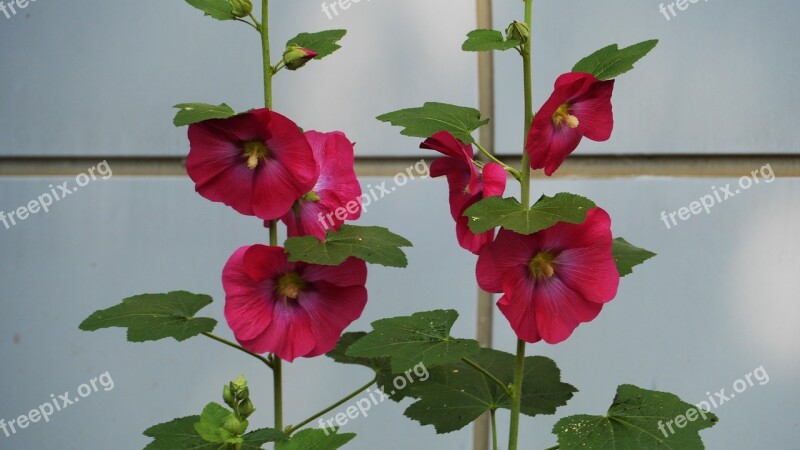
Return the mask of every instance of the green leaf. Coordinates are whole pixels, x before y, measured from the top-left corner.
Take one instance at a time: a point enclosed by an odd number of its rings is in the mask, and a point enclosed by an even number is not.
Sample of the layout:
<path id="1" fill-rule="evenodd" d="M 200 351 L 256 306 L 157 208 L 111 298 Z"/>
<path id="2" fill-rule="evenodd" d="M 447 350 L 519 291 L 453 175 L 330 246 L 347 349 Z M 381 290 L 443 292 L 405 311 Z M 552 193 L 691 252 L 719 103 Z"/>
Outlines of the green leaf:
<path id="1" fill-rule="evenodd" d="M 261 449 L 264 444 L 270 442 L 279 442 L 288 439 L 288 436 L 282 432 L 271 428 L 265 428 L 263 429 L 255 430 L 242 436 L 243 440 L 242 447 L 243 450 L 250 450 Z"/>
<path id="2" fill-rule="evenodd" d="M 209 442 L 215 442 L 220 443 L 225 442 L 229 435 L 223 428 L 228 417 L 232 415 L 231 411 L 221 405 L 212 402 L 205 407 L 200 417 L 200 421 L 195 424 L 195 431 L 205 440 Z"/>
<path id="3" fill-rule="evenodd" d="M 406 267 L 408 263 L 407 257 L 400 247 L 408 247 L 412 246 L 411 242 L 383 227 L 364 227 L 349 225 L 343 225 L 338 232 L 329 229 L 325 243 L 312 236 L 288 238 L 285 244 L 285 250 L 292 262 L 302 261 L 308 263 L 324 265 L 338 265 L 344 262 L 348 257 L 355 257 L 370 263 L 393 267 Z"/>
<path id="4" fill-rule="evenodd" d="M 211 296 L 195 294 L 184 291 L 177 291 L 164 294 L 145 294 L 127 298 L 120 304 L 104 310 L 96 311 L 80 324 L 80 329 L 86 331 L 95 331 L 103 328 L 118 327 L 128 327 L 127 337 L 129 342 L 138 342 L 153 341 L 171 337 L 180 342 L 202 333 L 213 331 L 217 321 L 210 318 L 195 318 L 194 316 L 198 311 L 212 302 Z"/>
<path id="5" fill-rule="evenodd" d="M 188 4 L 204 12 L 206 15 L 219 20 L 233 20 L 237 17 L 232 12 L 232 6 L 229 0 L 185 0 Z"/>
<path id="6" fill-rule="evenodd" d="M 434 425 L 438 433 L 448 433 L 465 427 L 486 412 L 498 409 L 511 409 L 511 400 L 497 383 L 464 362 L 461 361 L 431 369 L 429 379 L 410 384 L 410 396 L 419 399 L 404 412 L 406 416 L 425 425 Z M 560 371 L 551 359 L 539 356 L 526 357 L 523 384 L 522 413 L 531 416 L 555 413 L 557 408 L 566 404 L 577 390 L 571 385 L 561 381 Z M 513 383 L 515 362 L 515 355 L 491 349 L 481 349 L 481 353 L 469 358 L 507 385 Z"/>
<path id="7" fill-rule="evenodd" d="M 482 233 L 500 227 L 525 235 L 529 235 L 550 227 L 559 222 L 578 224 L 585 221 L 587 212 L 595 206 L 594 202 L 578 195 L 567 193 L 558 193 L 554 197 L 542 196 L 530 209 L 526 209 L 514 198 L 504 198 L 497 196 L 486 198 L 469 207 L 463 214 L 471 218 L 469 225 L 471 230 L 476 233 Z"/>
<path id="8" fill-rule="evenodd" d="M 353 357 L 390 357 L 392 372 L 401 373 L 421 363 L 428 368 L 460 360 L 463 357 L 478 353 L 481 349 L 477 341 L 465 339 L 455 339 L 450 336 L 450 331 L 458 316 L 455 310 L 438 310 L 434 311 L 416 313 L 410 316 L 392 318 L 379 320 L 372 323 L 373 331 L 357 341 L 347 349 L 346 355 Z"/>
<path id="9" fill-rule="evenodd" d="M 613 241 L 613 247 L 612 251 L 620 276 L 625 276 L 632 273 L 634 267 L 643 263 L 657 254 L 647 250 L 634 246 L 622 238 L 618 238 Z"/>
<path id="10" fill-rule="evenodd" d="M 375 372 L 376 376 L 376 384 L 382 389 L 383 394 L 396 401 L 400 401 L 408 395 L 408 389 L 394 390 L 392 383 L 396 376 L 406 376 L 403 374 L 396 374 L 392 371 L 390 358 L 386 357 L 375 357 L 371 358 L 363 357 L 356 357 L 347 355 L 347 351 L 351 345 L 368 334 L 364 332 L 349 332 L 342 335 L 334 349 L 326 355 L 341 364 L 360 365 L 368 368 Z"/>
<path id="11" fill-rule="evenodd" d="M 335 450 L 342 447 L 357 436 L 351 433 L 340 434 L 329 430 L 315 429 L 305 429 L 298 432 L 288 441 L 283 443 L 279 443 L 276 447 L 277 450 Z"/>
<path id="12" fill-rule="evenodd" d="M 648 40 L 623 49 L 619 49 L 617 44 L 613 44 L 603 48 L 588 56 L 577 63 L 572 70 L 574 72 L 585 72 L 590 73 L 600 80 L 606 80 L 614 78 L 631 70 L 634 64 L 656 47 L 658 40 Z"/>
<path id="13" fill-rule="evenodd" d="M 220 443 L 212 443 L 205 440 L 195 431 L 194 424 L 200 420 L 200 416 L 195 415 L 176 419 L 168 422 L 153 426 L 145 431 L 143 435 L 155 439 L 147 445 L 144 450 L 216 450 L 220 448 Z"/>
<path id="14" fill-rule="evenodd" d="M 555 424 L 553 432 L 558 435 L 558 440 L 561 450 L 582 450 L 586 448 L 608 450 L 638 450 L 642 449 L 685 450 L 703 450 L 704 446 L 699 435 L 699 431 L 713 426 L 719 420 L 716 416 L 682 401 L 674 394 L 646 390 L 630 385 L 623 385 L 618 388 L 615 399 L 606 416 L 577 415 L 564 418 Z M 680 428 L 673 424 L 678 416 L 685 418 L 684 427 Z M 666 424 L 672 420 L 675 433 L 671 434 Z M 693 422 L 687 419 L 694 416 Z"/>
<path id="15" fill-rule="evenodd" d="M 340 30 L 329 30 L 313 33 L 301 33 L 287 42 L 287 47 L 294 45 L 304 48 L 312 50 L 318 54 L 314 59 L 319 60 L 331 54 L 342 47 L 337 43 L 346 35 L 347 31 L 339 29 Z"/>
<path id="16" fill-rule="evenodd" d="M 462 50 L 467 51 L 489 51 L 496 50 L 503 51 L 514 48 L 520 45 L 519 41 L 512 39 L 506 40 L 500 31 L 487 29 L 480 29 L 469 32 L 467 36 L 467 40 L 462 44 Z"/>
<path id="17" fill-rule="evenodd" d="M 400 134 L 413 137 L 427 138 L 441 131 L 447 131 L 462 142 L 470 144 L 475 143 L 471 133 L 489 122 L 489 118 L 482 121 L 480 113 L 477 109 L 432 102 L 427 102 L 422 107 L 405 109 L 381 115 L 376 118 L 383 122 L 388 122 L 395 126 L 405 127 Z"/>
<path id="18" fill-rule="evenodd" d="M 231 107 L 224 103 L 220 105 L 215 105 L 203 103 L 183 103 L 173 106 L 179 110 L 174 118 L 173 122 L 176 127 L 180 127 L 197 123 L 212 119 L 226 119 L 237 114 Z"/>
<path id="19" fill-rule="evenodd" d="M 282 441 L 288 439 L 288 436 L 282 432 L 271 428 L 265 428 L 263 429 L 255 430 L 242 436 L 243 440 L 242 447 L 243 450 L 250 450 L 261 449 L 265 443 Z"/>

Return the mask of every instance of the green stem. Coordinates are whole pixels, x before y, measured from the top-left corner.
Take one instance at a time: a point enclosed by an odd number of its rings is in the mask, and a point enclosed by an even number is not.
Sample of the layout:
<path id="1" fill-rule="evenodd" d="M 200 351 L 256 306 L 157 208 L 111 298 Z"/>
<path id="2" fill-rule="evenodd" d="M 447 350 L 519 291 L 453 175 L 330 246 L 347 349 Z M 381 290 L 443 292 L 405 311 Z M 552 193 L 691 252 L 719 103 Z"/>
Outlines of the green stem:
<path id="1" fill-rule="evenodd" d="M 475 144 L 478 149 L 491 161 L 501 165 L 501 166 L 519 181 L 521 181 L 521 176 L 520 172 L 505 163 L 499 159 L 494 155 L 484 148 L 480 143 L 476 142 Z"/>
<path id="2" fill-rule="evenodd" d="M 497 426 L 496 419 L 496 409 L 492 409 L 490 415 L 491 419 L 492 439 L 493 450 L 498 450 Z"/>
<path id="3" fill-rule="evenodd" d="M 354 391 L 352 393 L 328 407 L 296 425 L 287 427 L 286 434 L 290 434 L 337 408 L 346 402 L 352 399 L 373 385 L 377 380 L 377 376 L 366 384 Z"/>
<path id="4" fill-rule="evenodd" d="M 529 130 L 533 117 L 532 76 L 532 60 L 531 56 L 532 38 L 532 33 L 527 42 L 523 47 L 523 69 L 525 113 L 524 133 L 524 141 L 527 147 L 527 138 Z M 522 205 L 527 208 L 530 207 L 530 158 L 526 150 L 523 148 L 521 173 Z M 529 29 L 532 30 L 532 8 L 533 0 L 525 0 L 525 22 Z"/>
<path id="5" fill-rule="evenodd" d="M 466 357 L 461 360 L 481 373 L 488 378 L 498 384 L 509 397 L 513 397 L 513 393 L 507 385 L 500 380 L 494 375 L 486 369 L 481 366 L 477 363 Z"/>
<path id="6" fill-rule="evenodd" d="M 270 109 L 272 108 L 272 75 L 273 75 L 271 63 L 269 28 L 269 0 L 262 0 L 262 12 L 261 31 L 263 59 L 264 87 L 265 106 Z"/>
<path id="7" fill-rule="evenodd" d="M 273 362 L 273 369 L 274 403 L 275 426 L 273 427 L 277 430 L 283 430 L 283 415 L 282 406 L 283 402 L 282 387 L 282 360 L 275 355 Z"/>
<path id="8" fill-rule="evenodd" d="M 519 427 L 522 393 L 522 384 L 524 372 L 526 342 L 522 340 L 518 340 L 517 347 L 516 361 L 514 377 L 512 405 L 510 422 L 509 439 L 509 445 L 508 450 L 517 450 L 518 439 L 519 435 Z"/>
<path id="9" fill-rule="evenodd" d="M 262 0 L 262 20 L 260 25 L 263 59 L 264 95 L 264 101 L 265 105 L 268 109 L 272 109 L 272 82 L 273 70 L 271 64 L 270 42 L 269 31 L 269 0 Z M 283 417 L 282 362 L 280 358 L 273 354 L 272 360 L 274 397 L 274 413 L 275 429 L 279 430 L 283 430 Z M 277 222 L 273 220 L 269 224 L 270 246 L 277 246 L 278 241 L 277 236 Z"/>
<path id="10" fill-rule="evenodd" d="M 202 332 L 203 335 L 223 344 L 230 347 L 238 350 L 256 358 L 268 366 L 272 368 L 272 363 L 266 358 L 260 355 L 253 353 L 238 345 L 232 342 L 208 332 Z"/>

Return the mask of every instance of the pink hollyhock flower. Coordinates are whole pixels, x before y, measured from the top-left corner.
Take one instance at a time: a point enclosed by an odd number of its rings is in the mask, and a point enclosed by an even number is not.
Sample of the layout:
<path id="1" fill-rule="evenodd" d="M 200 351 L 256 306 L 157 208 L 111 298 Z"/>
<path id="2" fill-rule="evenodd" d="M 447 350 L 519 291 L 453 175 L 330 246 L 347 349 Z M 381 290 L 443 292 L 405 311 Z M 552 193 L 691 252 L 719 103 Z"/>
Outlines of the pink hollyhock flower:
<path id="1" fill-rule="evenodd" d="M 478 259 L 476 273 L 480 287 L 489 292 L 505 294 L 498 300 L 498 307 L 508 320 L 519 338 L 531 343 L 541 340 L 554 344 L 565 341 L 579 324 L 593 320 L 599 313 L 603 304 L 612 300 L 616 295 L 620 277 L 612 253 L 612 240 L 609 215 L 599 207 L 588 211 L 587 220 L 581 224 L 559 223 L 552 227 L 527 236 L 502 229 L 496 240 L 487 247 Z"/>
<path id="2" fill-rule="evenodd" d="M 422 143 L 421 148 L 435 150 L 447 156 L 436 160 L 431 164 L 431 177 L 447 176 L 450 192 L 450 204 L 451 214 L 456 223 L 456 230 L 459 243 L 463 248 L 477 254 L 494 238 L 494 230 L 484 233 L 476 234 L 471 231 L 468 225 L 468 217 L 463 216 L 464 211 L 483 198 L 503 195 L 507 179 L 507 174 L 501 165 L 494 163 L 486 163 L 482 169 L 478 169 L 473 162 L 474 152 L 471 145 L 465 144 L 456 139 L 451 133 L 442 131 L 436 134 Z"/>
<path id="3" fill-rule="evenodd" d="M 289 211 L 295 201 L 311 190 L 318 175 L 318 169 L 311 148 L 297 125 L 286 117 L 267 109 L 258 109 L 226 119 L 214 119 L 191 125 L 188 132 L 191 148 L 187 161 L 187 172 L 196 185 L 197 192 L 210 200 L 224 203 L 244 215 L 253 215 L 265 220 L 277 219 Z"/>
<path id="4" fill-rule="evenodd" d="M 298 200 L 290 211 L 282 219 L 287 226 L 288 236 L 312 235 L 321 240 L 325 240 L 327 228 L 338 230 L 345 221 L 359 219 L 361 212 L 361 199 L 362 191 L 354 170 L 354 150 L 353 145 L 342 132 L 322 133 L 308 130 L 305 136 L 312 148 L 314 156 L 320 167 L 320 174 L 316 184 L 311 191 Z"/>
<path id="5" fill-rule="evenodd" d="M 535 116 L 528 135 L 526 149 L 530 157 L 532 169 L 544 168 L 547 176 L 551 176 L 577 147 L 584 136 L 595 141 L 605 141 L 610 138 L 613 127 L 613 117 L 611 99 L 615 80 L 600 81 L 589 73 L 565 73 L 556 80 L 554 92 Z"/>
<path id="6" fill-rule="evenodd" d="M 351 257 L 338 267 L 289 262 L 283 248 L 255 245 L 238 249 L 224 266 L 222 281 L 226 293 L 225 316 L 236 338 L 243 347 L 254 353 L 273 353 L 290 362 L 299 357 L 311 357 L 325 354 L 334 348 L 344 329 L 361 315 L 367 301 L 366 279 L 367 271 L 365 262 Z"/>

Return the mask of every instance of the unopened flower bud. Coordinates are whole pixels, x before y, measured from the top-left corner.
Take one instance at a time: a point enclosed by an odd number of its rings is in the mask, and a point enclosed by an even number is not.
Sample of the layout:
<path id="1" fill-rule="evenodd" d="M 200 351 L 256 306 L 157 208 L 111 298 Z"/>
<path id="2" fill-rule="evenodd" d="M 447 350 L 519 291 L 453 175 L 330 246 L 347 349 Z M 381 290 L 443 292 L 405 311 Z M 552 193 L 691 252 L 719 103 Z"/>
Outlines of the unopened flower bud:
<path id="1" fill-rule="evenodd" d="M 296 45 L 290 45 L 285 51 L 283 57 L 283 61 L 287 69 L 292 70 L 296 70 L 304 66 L 309 61 L 317 57 L 318 53 L 312 50 L 300 47 Z"/>
<path id="2" fill-rule="evenodd" d="M 236 402 L 236 399 L 232 389 L 230 385 L 226 385 L 223 389 L 223 398 L 225 402 L 228 406 L 233 407 Z"/>
<path id="3" fill-rule="evenodd" d="M 248 398 L 241 403 L 239 407 L 239 413 L 242 418 L 246 419 L 256 411 L 256 410 L 250 399 Z"/>
<path id="4" fill-rule="evenodd" d="M 243 399 L 248 396 L 242 394 L 247 387 L 247 382 L 243 375 L 240 375 L 237 379 L 231 382 L 230 385 L 231 389 L 238 399 Z"/>
<path id="5" fill-rule="evenodd" d="M 523 44 L 527 43 L 530 37 L 530 31 L 528 27 L 525 23 L 514 21 L 509 26 L 506 30 L 506 38 L 515 40 Z"/>
<path id="6" fill-rule="evenodd" d="M 231 414 L 226 420 L 223 426 L 224 430 L 228 431 L 235 436 L 240 436 L 246 431 L 244 425 L 235 415 Z"/>
<path id="7" fill-rule="evenodd" d="M 238 18 L 246 17 L 250 15 L 253 9 L 253 6 L 250 0 L 230 0 L 232 7 L 232 14 Z"/>

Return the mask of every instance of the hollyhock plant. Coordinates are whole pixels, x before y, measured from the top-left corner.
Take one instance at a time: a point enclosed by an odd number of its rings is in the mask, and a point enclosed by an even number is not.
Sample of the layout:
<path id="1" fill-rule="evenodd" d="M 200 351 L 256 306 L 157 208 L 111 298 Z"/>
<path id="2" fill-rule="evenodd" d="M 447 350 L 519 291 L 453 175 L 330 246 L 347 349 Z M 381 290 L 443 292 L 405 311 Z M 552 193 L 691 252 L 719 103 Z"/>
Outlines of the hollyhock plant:
<path id="1" fill-rule="evenodd" d="M 342 132 L 322 133 L 308 130 L 305 136 L 312 148 L 315 160 L 319 162 L 319 177 L 311 191 L 299 199 L 291 209 L 281 218 L 287 227 L 287 232 L 289 237 L 308 235 L 324 240 L 328 229 L 338 230 L 345 221 L 359 219 L 361 212 L 360 202 L 362 191 L 354 170 L 354 146 Z"/>
<path id="2" fill-rule="evenodd" d="M 468 225 L 468 218 L 463 215 L 465 210 L 483 198 L 502 195 L 505 190 L 507 175 L 505 169 L 497 163 L 486 163 L 481 170 L 476 166 L 472 146 L 461 142 L 448 132 L 438 132 L 421 144 L 420 148 L 435 150 L 447 156 L 436 160 L 431 165 L 430 173 L 432 177 L 446 176 L 449 186 L 449 197 L 451 214 L 456 223 L 456 233 L 459 244 L 465 249 L 477 254 L 494 238 L 494 230 L 478 234 L 472 232 Z"/>
<path id="3" fill-rule="evenodd" d="M 362 420 L 368 420 L 367 409 L 383 400 L 413 399 L 404 415 L 443 434 L 461 430 L 477 420 L 475 448 L 500 449 L 498 427 L 508 420 L 508 450 L 518 450 L 523 417 L 557 413 L 577 392 L 551 358 L 527 355 L 527 342 L 563 343 L 581 323 L 592 321 L 617 293 L 619 280 L 654 254 L 611 235 L 609 215 L 588 198 L 564 191 L 532 202 L 531 169 L 542 168 L 550 176 L 585 137 L 596 140 L 608 139 L 614 126 L 610 101 L 615 77 L 632 69 L 634 64 L 657 45 L 653 40 L 625 48 L 609 45 L 583 59 L 556 82 L 555 91 L 533 120 L 532 90 L 533 0 L 524 0 L 525 18 L 502 31 L 481 29 L 469 33 L 461 49 L 469 51 L 517 51 L 523 62 L 524 115 L 519 121 L 528 139 L 518 146 L 522 164 L 514 168 L 476 142 L 474 133 L 491 122 L 479 109 L 434 102 L 381 115 L 379 119 L 404 128 L 402 134 L 424 140 L 420 147 L 444 154 L 430 165 L 430 175 L 448 179 L 450 211 L 460 246 L 478 255 L 477 282 L 487 292 L 501 294 L 497 304 L 517 335 L 516 354 L 488 347 L 486 341 L 452 336 L 459 312 L 449 308 L 375 320 L 371 330 L 344 333 L 362 314 L 367 302 L 367 263 L 402 269 L 408 265 L 410 241 L 381 226 L 343 225 L 360 216 L 362 192 L 354 168 L 354 146 L 343 132 L 302 132 L 294 122 L 272 110 L 275 75 L 286 76 L 339 50 L 346 30 L 305 31 L 288 40 L 283 53 L 272 52 L 269 0 L 262 0 L 259 21 L 251 0 L 186 1 L 211 18 L 255 29 L 261 49 L 265 108 L 238 114 L 226 104 L 180 103 L 173 124 L 190 127 L 187 171 L 202 196 L 260 220 L 269 230 L 260 244 L 237 248 L 221 269 L 225 295 L 224 316 L 235 340 L 218 331 L 219 320 L 199 314 L 214 298 L 182 290 L 129 297 L 117 305 L 91 314 L 79 327 L 86 331 L 125 326 L 129 341 L 208 339 L 262 363 L 271 372 L 273 411 L 258 416 L 243 375 L 222 388 L 223 404 L 211 401 L 203 409 L 146 429 L 150 449 L 208 448 L 234 450 L 243 448 L 340 449 L 357 436 L 336 426 L 358 406 Z M 557 444 L 538 447 L 567 450 L 607 448 L 610 441 L 618 448 L 703 448 L 697 433 L 717 420 L 710 412 L 675 431 L 675 438 L 658 432 L 662 420 L 687 414 L 691 406 L 673 395 L 622 385 L 607 416 L 576 415 L 562 418 L 553 427 Z M 333 361 L 373 371 L 351 387 L 330 385 L 345 396 L 327 405 L 291 390 L 284 398 L 284 380 L 302 370 L 312 370 L 321 380 L 329 379 L 326 366 L 294 366 L 286 363 L 325 354 Z M 491 336 L 491 303 L 480 293 L 479 336 Z M 289 402 L 319 411 L 294 415 L 285 422 L 284 407 Z M 509 174 L 519 182 L 520 197 L 503 197 Z M 241 374 L 241 366 L 224 358 L 218 370 Z M 398 187 L 415 178 L 408 172 L 394 176 Z M 426 233 L 424 220 L 408 217 L 418 233 Z M 442 442 L 419 443 L 419 448 L 447 448 Z M 635 426 L 630 426 L 629 404 L 636 408 Z M 475 161 L 474 146 L 491 162 Z M 492 130 L 481 130 L 481 139 L 491 143 Z M 451 304 L 463 306 L 466 299 L 452 295 Z M 248 429 L 269 417 L 273 423 Z M 446 286 L 445 292 L 460 292 L 459 286 Z M 228 69 L 237 75 L 248 65 Z M 376 447 L 358 442 L 352 448 Z M 347 379 L 360 377 L 354 370 Z M 419 280 L 402 280 L 410 286 Z"/>
<path id="4" fill-rule="evenodd" d="M 612 235 L 610 229 L 610 218 L 604 210 L 595 208 L 588 212 L 586 220 L 583 224 L 560 223 L 537 233 L 525 236 L 506 230 L 501 230 L 496 240 L 480 255 L 477 265 L 477 277 L 480 287 L 488 292 L 502 293 L 498 306 L 520 339 L 532 343 L 542 340 L 553 345 L 567 339 L 578 325 L 596 318 L 604 304 L 612 300 L 616 295 L 620 277 L 612 253 Z"/>
<path id="5" fill-rule="evenodd" d="M 272 353 L 289 362 L 299 357 L 314 357 L 328 352 L 334 348 L 343 330 L 361 315 L 367 301 L 367 291 L 365 287 L 367 276 L 366 263 L 352 257 L 339 266 L 326 266 L 289 262 L 283 248 L 260 245 L 239 248 L 230 258 L 223 270 L 223 286 L 226 293 L 225 317 L 237 340 L 248 350 L 257 354 Z"/>
<path id="6" fill-rule="evenodd" d="M 257 109 L 225 119 L 213 119 L 190 125 L 189 130 L 190 150 L 186 164 L 188 174 L 195 183 L 197 192 L 210 200 L 227 204 L 241 214 L 255 216 L 265 220 L 277 219 L 287 213 L 296 200 L 309 192 L 317 179 L 319 170 L 310 145 L 296 124 L 289 119 L 269 109 Z"/>
<path id="7" fill-rule="evenodd" d="M 561 75 L 556 81 L 554 92 L 535 116 L 528 134 L 526 150 L 530 157 L 531 169 L 544 169 L 547 176 L 552 175 L 578 146 L 583 137 L 596 141 L 605 141 L 610 138 L 613 127 L 613 117 L 611 99 L 615 80 L 600 81 L 593 74 L 572 72 Z"/>

